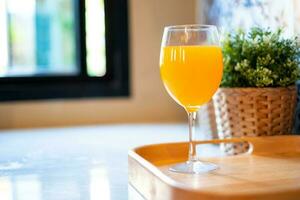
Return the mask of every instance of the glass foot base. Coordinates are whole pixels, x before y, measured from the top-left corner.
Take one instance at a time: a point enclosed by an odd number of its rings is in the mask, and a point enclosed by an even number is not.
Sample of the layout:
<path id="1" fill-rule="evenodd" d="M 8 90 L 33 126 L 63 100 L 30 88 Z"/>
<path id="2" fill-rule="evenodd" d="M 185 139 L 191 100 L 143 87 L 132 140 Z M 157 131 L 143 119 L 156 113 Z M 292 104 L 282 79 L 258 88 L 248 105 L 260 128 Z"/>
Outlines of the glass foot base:
<path id="1" fill-rule="evenodd" d="M 205 173 L 214 170 L 218 168 L 218 166 L 212 163 L 205 162 L 199 161 L 188 161 L 184 163 L 180 163 L 170 167 L 169 170 L 173 172 L 189 174 L 196 174 Z"/>

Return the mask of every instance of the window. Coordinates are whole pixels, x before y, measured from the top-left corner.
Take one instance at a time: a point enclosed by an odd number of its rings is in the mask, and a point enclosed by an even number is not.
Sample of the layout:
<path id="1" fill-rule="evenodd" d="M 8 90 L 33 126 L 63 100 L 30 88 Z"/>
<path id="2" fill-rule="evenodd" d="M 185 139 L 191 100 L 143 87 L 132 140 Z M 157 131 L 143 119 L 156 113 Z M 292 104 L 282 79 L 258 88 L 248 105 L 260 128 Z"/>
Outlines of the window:
<path id="1" fill-rule="evenodd" d="M 128 38 L 127 15 L 127 2 L 123 0 L 30 0 L 23 1 L 14 0 L 1 0 L 0 7 L 0 100 L 15 100 L 61 98 L 69 98 L 107 96 L 128 96 L 129 92 L 128 73 Z"/>

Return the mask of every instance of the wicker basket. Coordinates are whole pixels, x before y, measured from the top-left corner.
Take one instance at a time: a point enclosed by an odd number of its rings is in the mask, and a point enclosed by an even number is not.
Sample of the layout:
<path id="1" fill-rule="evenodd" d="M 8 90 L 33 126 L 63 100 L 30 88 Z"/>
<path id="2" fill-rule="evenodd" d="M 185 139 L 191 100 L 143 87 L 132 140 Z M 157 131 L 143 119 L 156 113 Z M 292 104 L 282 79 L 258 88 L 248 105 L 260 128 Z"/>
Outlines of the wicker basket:
<path id="1" fill-rule="evenodd" d="M 291 133 L 296 103 L 296 89 L 293 85 L 292 87 L 280 88 L 220 88 L 213 99 L 215 108 L 216 119 L 219 137 L 224 138 L 247 136 L 257 136 L 282 135 Z M 223 146 L 223 150 L 228 154 L 238 154 L 247 151 L 249 147 L 248 144 L 227 144 Z"/>

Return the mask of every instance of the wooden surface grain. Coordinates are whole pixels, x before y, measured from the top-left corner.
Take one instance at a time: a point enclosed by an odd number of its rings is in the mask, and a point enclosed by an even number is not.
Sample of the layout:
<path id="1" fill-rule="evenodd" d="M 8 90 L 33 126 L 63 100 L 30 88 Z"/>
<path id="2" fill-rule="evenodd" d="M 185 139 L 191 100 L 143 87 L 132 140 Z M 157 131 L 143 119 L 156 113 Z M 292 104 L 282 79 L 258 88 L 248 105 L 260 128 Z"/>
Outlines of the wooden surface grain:
<path id="1" fill-rule="evenodd" d="M 244 138 L 241 140 L 250 142 L 252 146 L 251 151 L 246 154 L 242 155 L 226 157 L 214 157 L 202 159 L 205 161 L 213 162 L 219 165 L 219 169 L 211 172 L 197 175 L 191 175 L 175 173 L 168 170 L 169 166 L 173 163 L 186 160 L 188 147 L 187 143 L 178 143 L 151 145 L 143 147 L 137 148 L 129 153 L 129 181 L 135 188 L 143 194 L 146 199 L 249 199 L 300 199 L 300 136 L 273 136 L 271 137 Z M 219 143 L 225 140 L 213 140 L 198 143 Z M 240 139 L 229 139 L 225 142 L 236 142 L 241 141 Z"/>

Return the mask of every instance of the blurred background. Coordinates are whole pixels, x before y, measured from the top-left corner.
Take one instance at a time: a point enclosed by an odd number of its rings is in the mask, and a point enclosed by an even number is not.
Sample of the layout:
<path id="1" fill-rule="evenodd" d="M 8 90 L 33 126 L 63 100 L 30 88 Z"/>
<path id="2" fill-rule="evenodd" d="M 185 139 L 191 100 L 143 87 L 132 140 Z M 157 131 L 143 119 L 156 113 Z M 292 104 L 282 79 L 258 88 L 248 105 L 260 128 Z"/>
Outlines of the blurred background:
<path id="1" fill-rule="evenodd" d="M 168 96 L 162 85 L 159 72 L 159 62 L 160 44 L 164 26 L 178 24 L 208 23 L 217 25 L 222 33 L 231 29 L 242 28 L 247 29 L 253 26 L 267 26 L 271 28 L 286 27 L 286 34 L 293 34 L 299 32 L 300 14 L 298 1 L 294 0 L 281 1 L 277 0 L 236 0 L 232 1 L 218 0 L 191 0 L 187 1 L 177 0 L 129 0 L 127 9 L 128 23 L 119 25 L 128 27 L 128 72 L 128 90 L 125 95 L 94 95 L 92 99 L 84 95 L 79 98 L 65 98 L 61 96 L 30 100 L 29 93 L 15 90 L 17 86 L 22 88 L 22 81 L 29 80 L 33 77 L 48 80 L 50 85 L 54 82 L 51 77 L 75 78 L 81 81 L 104 80 L 110 75 L 110 57 L 118 57 L 118 51 L 110 51 L 110 43 L 125 43 L 114 36 L 127 34 L 120 32 L 106 30 L 110 23 L 118 25 L 117 21 L 110 20 L 113 5 L 108 7 L 105 0 L 92 0 L 78 1 L 85 4 L 85 11 L 80 10 L 80 4 L 75 0 L 0 0 L 0 82 L 0 95 L 10 95 L 15 96 L 16 91 L 22 94 L 26 101 L 17 99 L 6 100 L 0 103 L 0 128 L 4 129 L 11 128 L 64 126 L 91 124 L 132 123 L 158 123 L 169 122 L 173 123 L 186 121 L 186 112 Z M 115 77 L 124 72 L 123 68 L 114 68 Z M 81 80 L 83 65 L 85 78 Z M 84 43 L 84 53 L 79 51 Z M 113 1 L 114 6 L 118 6 L 118 1 Z M 47 96 L 51 96 L 51 90 L 47 91 Z M 84 21 L 77 21 L 82 18 L 82 12 L 84 16 Z M 35 82 L 37 88 L 39 83 Z M 61 87 L 57 85 L 52 87 Z M 21 80 L 20 84 L 16 83 Z"/>

